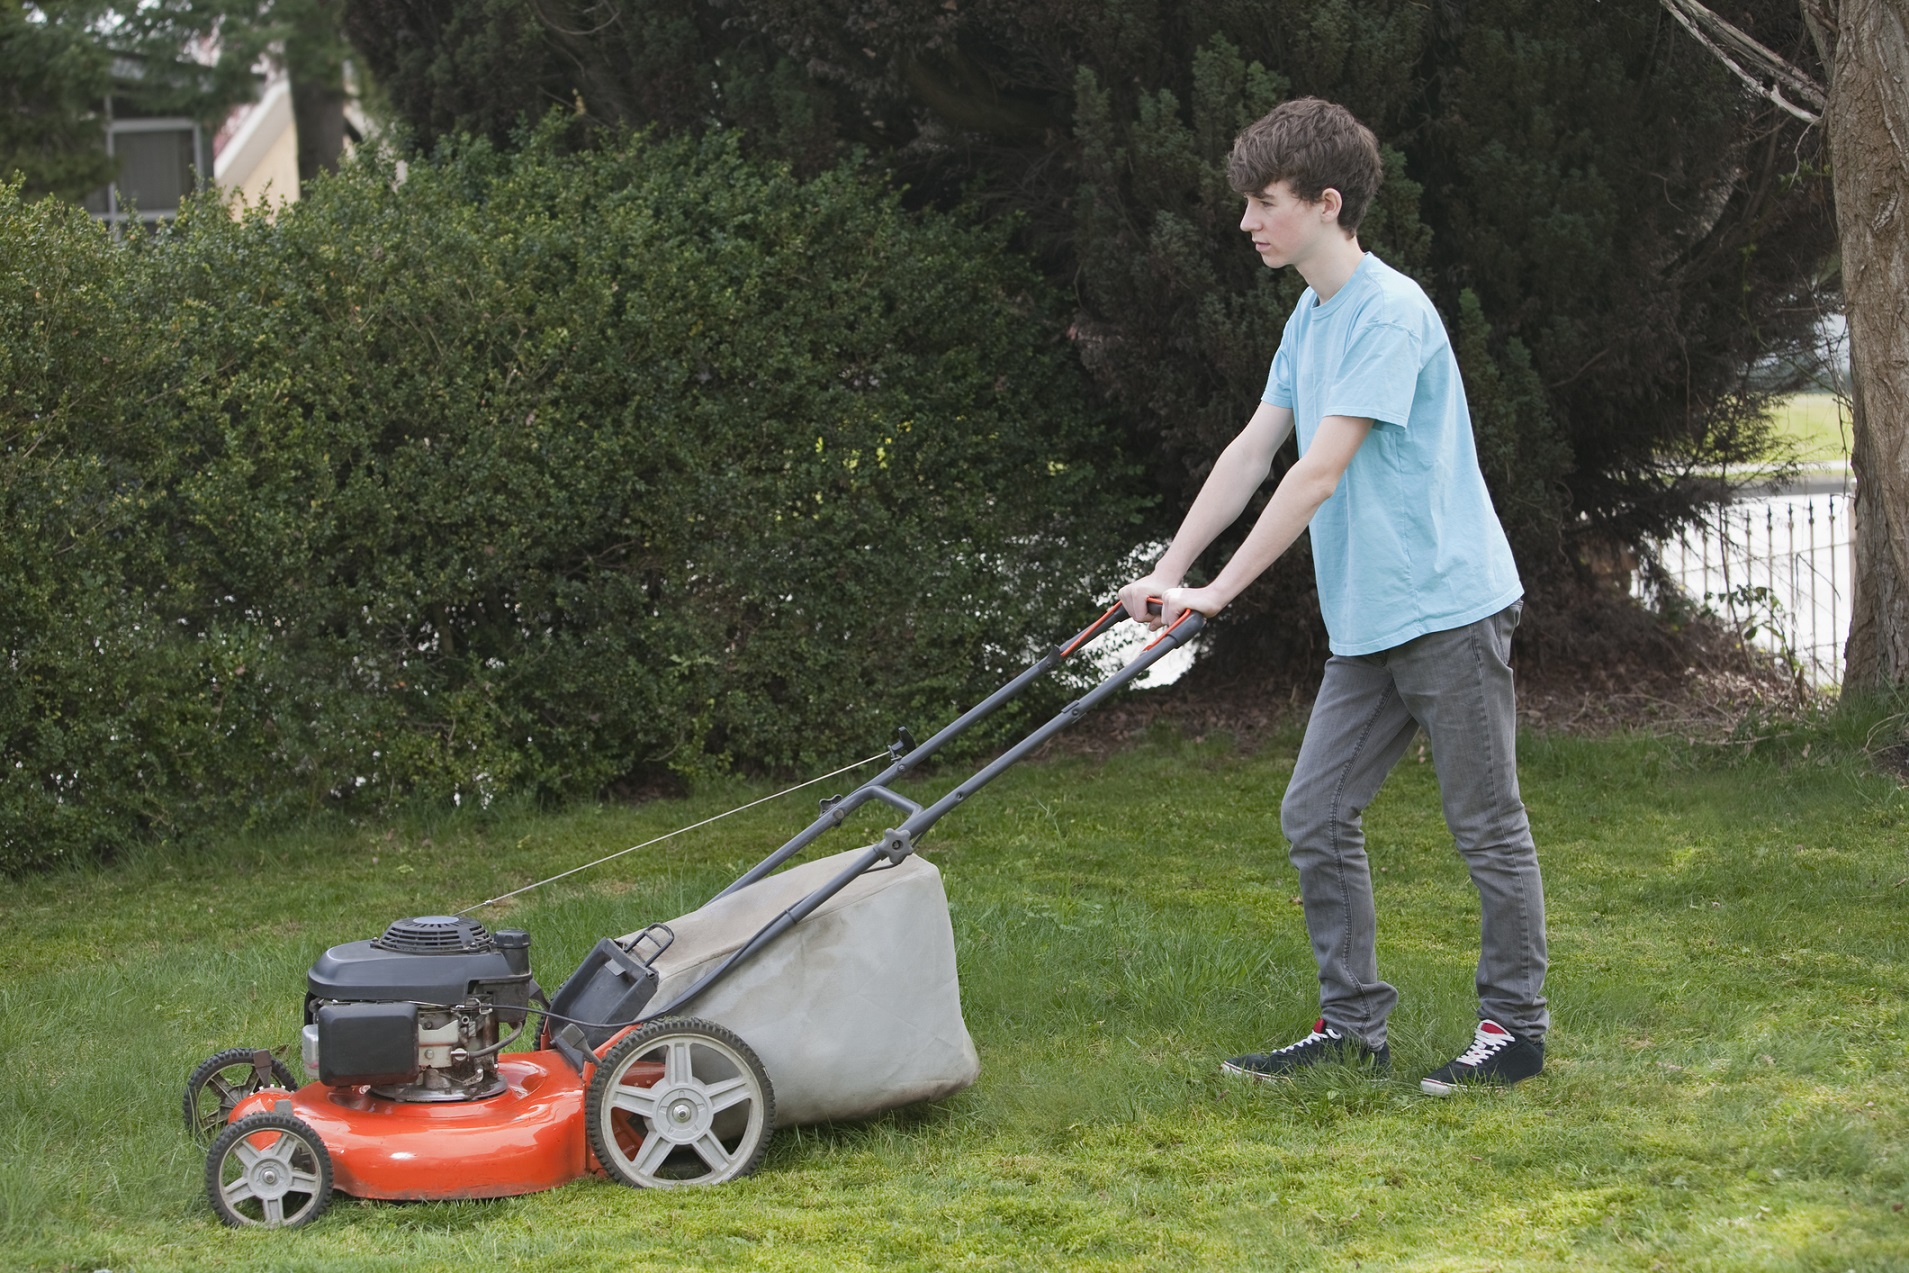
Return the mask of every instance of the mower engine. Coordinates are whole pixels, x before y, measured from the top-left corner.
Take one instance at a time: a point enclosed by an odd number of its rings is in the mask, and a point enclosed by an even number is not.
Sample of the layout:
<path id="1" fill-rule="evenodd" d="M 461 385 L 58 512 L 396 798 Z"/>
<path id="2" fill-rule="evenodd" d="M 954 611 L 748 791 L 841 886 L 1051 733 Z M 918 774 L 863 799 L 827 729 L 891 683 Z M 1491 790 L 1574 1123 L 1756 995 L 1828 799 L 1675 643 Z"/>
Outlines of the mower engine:
<path id="1" fill-rule="evenodd" d="M 533 998 L 543 997 L 529 971 L 529 934 L 511 928 L 491 934 L 478 922 L 450 915 L 398 919 L 379 938 L 331 947 L 309 970 L 302 1052 L 307 1073 L 332 1087 L 368 1087 L 375 1096 L 406 1102 L 470 1101 L 499 1095 L 507 1086 L 497 1071 L 496 1056 L 521 1034 Z"/>

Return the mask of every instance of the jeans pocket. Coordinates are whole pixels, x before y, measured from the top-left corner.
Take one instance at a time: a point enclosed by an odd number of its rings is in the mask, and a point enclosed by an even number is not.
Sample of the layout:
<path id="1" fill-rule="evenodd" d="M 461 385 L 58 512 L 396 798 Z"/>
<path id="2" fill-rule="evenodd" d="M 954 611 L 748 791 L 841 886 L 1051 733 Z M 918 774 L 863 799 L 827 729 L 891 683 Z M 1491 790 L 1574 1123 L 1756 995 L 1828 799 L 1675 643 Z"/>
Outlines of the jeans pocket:
<path id="1" fill-rule="evenodd" d="M 1500 661 L 1509 666 L 1513 634 L 1521 620 L 1524 604 L 1521 599 L 1487 620 L 1492 635 L 1495 652 Z"/>

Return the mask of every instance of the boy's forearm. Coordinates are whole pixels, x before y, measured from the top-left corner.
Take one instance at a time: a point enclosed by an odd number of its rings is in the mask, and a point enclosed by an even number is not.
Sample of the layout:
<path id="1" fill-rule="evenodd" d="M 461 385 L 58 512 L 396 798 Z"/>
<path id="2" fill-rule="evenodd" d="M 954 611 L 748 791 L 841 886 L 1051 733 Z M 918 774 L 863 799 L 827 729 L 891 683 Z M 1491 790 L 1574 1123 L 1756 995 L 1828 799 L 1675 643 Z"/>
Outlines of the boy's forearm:
<path id="1" fill-rule="evenodd" d="M 1336 476 L 1328 482 L 1297 467 L 1288 471 L 1249 534 L 1205 591 L 1221 606 L 1229 604 L 1288 549 L 1336 487 Z"/>
<path id="2" fill-rule="evenodd" d="M 1237 519 L 1270 470 L 1270 464 L 1264 467 L 1228 463 L 1229 456 L 1223 455 L 1202 487 L 1181 526 L 1155 568 L 1155 574 L 1177 581 L 1182 580 L 1200 554 L 1229 526 Z"/>
<path id="3" fill-rule="evenodd" d="M 1169 546 L 1152 572 L 1157 577 L 1179 583 L 1200 555 L 1240 515 L 1270 471 L 1274 455 L 1292 429 L 1291 409 L 1261 405 L 1242 432 L 1221 454 Z"/>
<path id="4" fill-rule="evenodd" d="M 1323 419 L 1306 453 L 1288 470 L 1249 535 L 1211 584 L 1196 591 L 1198 602 L 1188 602 L 1209 615 L 1222 610 L 1287 549 L 1310 522 L 1319 507 L 1332 497 L 1353 457 L 1374 425 L 1370 419 L 1330 416 Z"/>

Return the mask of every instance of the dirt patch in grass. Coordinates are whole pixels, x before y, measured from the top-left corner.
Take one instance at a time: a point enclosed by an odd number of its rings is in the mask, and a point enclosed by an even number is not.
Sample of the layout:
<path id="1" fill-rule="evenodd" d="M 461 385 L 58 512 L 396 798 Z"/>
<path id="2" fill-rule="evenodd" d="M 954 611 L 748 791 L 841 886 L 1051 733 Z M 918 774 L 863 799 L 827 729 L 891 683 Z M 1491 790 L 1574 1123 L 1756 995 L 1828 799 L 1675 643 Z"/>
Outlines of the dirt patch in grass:
<path id="1" fill-rule="evenodd" d="M 1724 639 L 1721 634 L 1706 634 L 1712 639 L 1690 644 L 1690 661 L 1681 666 L 1642 661 L 1619 665 L 1552 669 L 1520 667 L 1519 712 L 1522 725 L 1542 732 L 1601 736 L 1624 730 L 1714 742 L 1735 734 L 1747 718 L 1795 717 L 1827 701 L 1824 695 L 1801 683 L 1772 658 Z"/>
<path id="2" fill-rule="evenodd" d="M 1874 763 L 1879 771 L 1895 777 L 1900 783 L 1909 784 L 1909 742 L 1904 742 L 1871 752 Z"/>

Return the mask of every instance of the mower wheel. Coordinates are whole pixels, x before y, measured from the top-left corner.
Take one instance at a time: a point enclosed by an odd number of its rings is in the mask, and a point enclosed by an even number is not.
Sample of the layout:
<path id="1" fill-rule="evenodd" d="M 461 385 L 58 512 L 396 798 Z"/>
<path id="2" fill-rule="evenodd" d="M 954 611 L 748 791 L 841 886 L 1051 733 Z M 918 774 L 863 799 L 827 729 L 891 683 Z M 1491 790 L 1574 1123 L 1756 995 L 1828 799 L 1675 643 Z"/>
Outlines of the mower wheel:
<path id="1" fill-rule="evenodd" d="M 184 1092 L 183 1113 L 187 1131 L 199 1144 L 209 1144 L 226 1125 L 233 1109 L 247 1096 L 270 1086 L 294 1091 L 297 1084 L 288 1066 L 264 1049 L 235 1048 L 219 1052 L 196 1067 L 188 1079 Z"/>
<path id="2" fill-rule="evenodd" d="M 231 1227 L 299 1227 L 314 1221 L 328 1206 L 333 1190 L 333 1170 L 330 1156 L 313 1127 L 289 1113 L 266 1112 L 247 1116 L 225 1128 L 208 1152 L 205 1176 L 209 1200 L 222 1222 Z"/>
<path id="3" fill-rule="evenodd" d="M 615 1178 L 632 1187 L 665 1188 L 722 1183 L 750 1173 L 762 1159 L 774 1126 L 774 1099 L 770 1082 L 756 1054 L 735 1033 L 712 1023 L 690 1019 L 664 1019 L 646 1025 L 618 1042 L 596 1067 L 586 1094 L 585 1115 L 590 1146 L 601 1166 Z"/>

